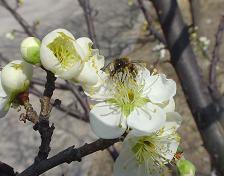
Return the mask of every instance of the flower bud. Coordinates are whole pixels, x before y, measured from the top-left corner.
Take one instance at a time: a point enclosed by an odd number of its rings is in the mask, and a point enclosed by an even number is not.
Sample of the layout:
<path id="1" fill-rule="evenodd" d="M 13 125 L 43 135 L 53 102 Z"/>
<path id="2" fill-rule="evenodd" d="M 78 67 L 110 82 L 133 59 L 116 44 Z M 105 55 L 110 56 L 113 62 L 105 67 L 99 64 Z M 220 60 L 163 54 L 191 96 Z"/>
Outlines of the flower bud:
<path id="1" fill-rule="evenodd" d="M 32 64 L 39 65 L 40 65 L 40 46 L 41 44 L 40 40 L 34 37 L 28 37 L 24 39 L 21 43 L 21 44 L 20 48 L 23 59 L 27 62 Z"/>
<path id="2" fill-rule="evenodd" d="M 181 160 L 177 161 L 177 170 L 179 174 L 179 175 L 184 176 L 194 176 L 195 174 L 195 167 L 190 161 L 186 160 L 182 159 L 184 160 Z"/>
<path id="3" fill-rule="evenodd" d="M 32 78 L 33 68 L 32 70 L 32 65 L 24 61 L 18 60 L 14 60 L 6 65 L 2 70 L 1 75 L 1 83 L 4 90 L 7 95 L 11 97 L 14 96 L 15 96 L 19 93 L 26 91 L 28 89 L 30 82 L 30 81 Z"/>

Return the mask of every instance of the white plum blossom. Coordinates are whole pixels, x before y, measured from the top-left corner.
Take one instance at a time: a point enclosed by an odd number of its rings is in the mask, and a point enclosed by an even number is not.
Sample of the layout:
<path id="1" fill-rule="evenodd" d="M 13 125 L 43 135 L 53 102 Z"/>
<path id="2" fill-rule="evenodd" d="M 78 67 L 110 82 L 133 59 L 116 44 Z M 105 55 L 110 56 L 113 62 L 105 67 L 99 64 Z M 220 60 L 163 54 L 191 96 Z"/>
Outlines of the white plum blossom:
<path id="1" fill-rule="evenodd" d="M 146 136 L 137 136 L 138 134 L 133 133 L 134 131 L 129 132 L 123 143 L 123 147 L 118 157 L 115 162 L 114 166 L 113 175 L 117 176 L 121 175 L 122 176 L 134 176 L 139 175 L 137 176 L 151 175 L 155 176 L 160 175 L 164 175 L 168 172 L 168 168 L 165 165 L 169 163 L 173 158 L 177 150 L 179 144 L 180 138 L 176 131 L 180 125 L 182 118 L 178 113 L 174 112 L 168 112 L 165 125 L 161 129 Z"/>
<path id="2" fill-rule="evenodd" d="M 138 67 L 138 72 L 135 77 L 129 77 L 130 73 L 125 74 L 119 73 L 119 80 L 114 80 L 108 75 L 97 93 L 90 97 L 96 100 L 99 100 L 99 103 L 93 106 L 90 112 L 90 124 L 92 129 L 97 136 L 101 138 L 108 139 L 116 138 L 120 136 L 128 129 L 140 131 L 145 135 L 158 130 L 165 124 L 166 116 L 166 112 L 173 111 L 175 107 L 173 97 L 176 93 L 176 85 L 174 81 L 166 78 L 164 74 L 151 75 L 147 69 Z"/>
<path id="3" fill-rule="evenodd" d="M 42 65 L 48 70 L 54 73 L 56 77 L 60 77 L 60 78 L 68 80 L 82 84 L 85 89 L 89 89 L 97 85 L 100 79 L 99 78 L 100 69 L 104 66 L 104 57 L 99 54 L 99 49 L 92 49 L 91 47 L 93 43 L 90 39 L 86 37 L 82 37 L 76 40 L 72 34 L 68 31 L 64 29 L 56 29 L 45 36 L 42 41 L 40 51 L 40 56 Z"/>
<path id="4" fill-rule="evenodd" d="M 20 93 L 27 91 L 28 87 L 29 87 L 33 72 L 32 65 L 24 61 L 20 60 L 14 60 L 6 65 L 2 70 L 0 74 L 0 80 L 1 78 L 0 85 L 0 117 L 4 117 L 5 115 L 8 111 L 10 106 L 14 101 L 17 95 Z"/>
<path id="5" fill-rule="evenodd" d="M 57 76 L 55 77 L 60 77 L 64 79 L 71 79 L 75 76 L 79 74 L 83 67 L 83 60 L 85 57 L 85 55 L 83 51 L 79 45 L 76 41 L 73 35 L 68 31 L 64 29 L 57 29 L 47 34 L 42 40 L 40 51 L 40 56 L 43 67 L 52 72 Z"/>

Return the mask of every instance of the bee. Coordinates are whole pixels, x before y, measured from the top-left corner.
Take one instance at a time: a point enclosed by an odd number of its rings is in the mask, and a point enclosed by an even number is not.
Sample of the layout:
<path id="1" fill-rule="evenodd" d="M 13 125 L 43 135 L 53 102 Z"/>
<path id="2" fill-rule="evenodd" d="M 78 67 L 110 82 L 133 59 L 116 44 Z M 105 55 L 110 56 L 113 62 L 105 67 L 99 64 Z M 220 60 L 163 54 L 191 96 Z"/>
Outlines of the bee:
<path id="1" fill-rule="evenodd" d="M 120 74 L 122 80 L 127 76 L 134 78 L 135 78 L 138 72 L 138 68 L 140 64 L 139 62 L 130 60 L 129 58 L 125 57 L 121 58 L 118 58 L 116 59 L 112 62 L 106 66 L 105 71 L 109 73 L 110 77 L 113 78 L 119 77 Z"/>
<path id="2" fill-rule="evenodd" d="M 151 71 L 151 75 L 153 75 L 157 74 L 158 70 L 157 70 L 155 65 L 152 65 L 147 63 L 143 61 L 138 61 L 132 60 L 126 57 L 121 57 L 123 58 L 119 58 L 115 59 L 104 68 L 105 72 L 107 72 L 109 75 L 113 80 L 117 80 L 121 82 L 127 82 L 127 79 L 132 78 L 130 79 L 135 79 L 138 73 L 138 71 L 144 68 L 146 68 Z"/>

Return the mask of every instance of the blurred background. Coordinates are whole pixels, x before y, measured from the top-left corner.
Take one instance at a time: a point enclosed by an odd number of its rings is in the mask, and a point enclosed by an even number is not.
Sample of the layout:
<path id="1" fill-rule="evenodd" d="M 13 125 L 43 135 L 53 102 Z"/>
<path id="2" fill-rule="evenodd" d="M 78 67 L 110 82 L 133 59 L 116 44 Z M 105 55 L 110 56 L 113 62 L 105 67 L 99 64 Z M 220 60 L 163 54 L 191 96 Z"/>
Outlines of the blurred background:
<path id="1" fill-rule="evenodd" d="M 196 125 L 186 102 L 185 97 L 175 72 L 169 61 L 169 54 L 152 35 L 149 35 L 147 23 L 141 10 L 136 0 L 90 0 L 91 16 L 92 16 L 96 35 L 96 41 L 101 52 L 106 58 L 106 64 L 118 57 L 127 56 L 134 60 L 142 60 L 151 64 L 155 63 L 159 72 L 164 72 L 168 77 L 173 79 L 177 82 L 176 109 L 183 117 L 183 123 L 179 130 L 181 137 L 181 144 L 184 150 L 185 157 L 196 165 L 198 175 L 211 175 L 211 165 L 209 156 L 205 149 Z M 89 36 L 87 25 L 82 6 L 77 0 L 25 0 L 21 1 L 11 0 L 6 0 L 7 4 L 15 10 L 23 19 L 31 27 L 31 31 L 35 31 L 40 38 L 44 37 L 48 32 L 58 28 L 64 28 L 72 32 L 76 38 L 83 36 Z M 32 128 L 33 124 L 19 121 L 19 113 L 15 110 L 11 109 L 5 118 L 0 120 L 0 160 L 14 167 L 16 171 L 20 172 L 33 163 L 40 144 L 40 137 L 38 132 L 34 132 Z M 54 94 L 53 99 L 59 98 L 65 107 L 63 112 L 56 108 L 53 109 L 50 121 L 55 123 L 55 130 L 52 139 L 50 156 L 51 156 L 72 145 L 79 146 L 86 142 L 91 142 L 97 138 L 92 132 L 88 123 L 73 116 L 72 110 L 80 110 L 76 98 L 72 95 L 70 91 L 57 89 Z M 215 36 L 221 16 L 224 14 L 224 0 L 197 0 L 199 11 L 196 17 L 198 27 L 196 40 L 191 34 L 191 43 L 196 54 L 198 62 L 206 79 L 208 79 L 210 60 L 214 46 Z M 4 5 L 0 5 L 0 65 L 2 66 L 9 61 L 16 59 L 21 59 L 20 50 L 20 42 L 28 35 L 15 18 L 15 14 L 9 11 Z M 63 164 L 44 173 L 44 175 L 112 175 L 112 170 L 113 160 L 108 151 L 104 150 L 88 156 L 84 158 L 82 162 L 74 162 L 70 164 Z M 31 103 L 38 112 L 40 104 L 37 95 L 44 90 L 40 83 L 45 82 L 45 73 L 36 67 L 34 75 L 34 83 L 32 86 Z M 224 50 L 222 44 L 221 49 L 221 60 L 217 67 L 217 81 L 219 90 L 224 93 L 224 70 L 223 66 L 224 62 Z M 178 0 L 179 5 L 185 22 L 189 25 L 192 23 L 190 4 L 188 0 Z M 151 14 L 155 28 L 161 32 L 156 13 L 150 2 L 144 0 L 144 4 Z M 58 83 L 64 84 L 64 81 L 57 79 Z M 120 149 L 120 144 L 116 144 L 116 148 Z"/>

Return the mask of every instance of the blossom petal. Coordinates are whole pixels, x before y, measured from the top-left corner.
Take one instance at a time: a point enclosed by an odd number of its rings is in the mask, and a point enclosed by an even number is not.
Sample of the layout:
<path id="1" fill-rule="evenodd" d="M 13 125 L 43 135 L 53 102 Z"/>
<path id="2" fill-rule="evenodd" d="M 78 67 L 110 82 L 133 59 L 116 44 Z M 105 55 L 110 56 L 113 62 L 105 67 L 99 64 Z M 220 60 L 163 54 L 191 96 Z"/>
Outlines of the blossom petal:
<path id="1" fill-rule="evenodd" d="M 94 85 L 90 85 L 85 83 L 82 83 L 82 86 L 86 95 L 88 96 L 93 100 L 99 101 L 103 101 L 111 96 L 108 94 L 110 93 L 108 89 L 107 90 L 106 81 L 106 75 L 107 77 L 106 73 L 100 70 L 101 71 L 98 71 L 97 77 L 97 81 Z"/>
<path id="2" fill-rule="evenodd" d="M 127 146 L 127 144 L 123 144 L 123 149 L 121 150 L 119 155 L 114 164 L 113 173 L 114 176 L 141 176 L 145 175 L 145 171 L 144 164 L 138 164 L 135 158 L 135 156 L 133 152 L 132 151 L 130 146 Z"/>
<path id="3" fill-rule="evenodd" d="M 165 159 L 170 160 L 172 160 L 176 152 L 179 145 L 179 140 L 173 139 L 171 140 L 162 141 L 162 144 L 160 145 L 161 147 L 159 148 L 160 152 L 160 156 L 161 154 Z"/>
<path id="4" fill-rule="evenodd" d="M 169 128 L 174 127 L 176 131 L 176 129 L 180 126 L 182 121 L 182 117 L 179 113 L 175 112 L 168 112 L 166 116 L 166 122 L 164 127 L 167 128 Z"/>
<path id="5" fill-rule="evenodd" d="M 175 102 L 173 98 L 170 99 L 170 100 L 157 104 L 156 102 L 156 104 L 162 108 L 167 112 L 174 112 L 175 108 Z"/>
<path id="6" fill-rule="evenodd" d="M 104 56 L 99 54 L 99 50 L 97 49 L 92 49 L 92 59 L 95 63 L 95 66 L 99 69 L 103 68 L 104 66 L 105 60 Z"/>
<path id="7" fill-rule="evenodd" d="M 93 43 L 91 39 L 86 37 L 80 37 L 82 38 L 78 38 L 76 41 L 78 45 L 79 43 L 79 45 L 83 51 L 85 55 L 85 57 L 86 59 L 90 57 L 91 55 L 91 48 L 93 44 Z"/>
<path id="8" fill-rule="evenodd" d="M 71 68 L 70 68 L 66 70 L 62 69 L 58 67 L 55 70 L 55 76 L 58 77 L 63 78 L 61 79 L 69 80 L 76 76 L 80 73 L 83 68 L 83 66 L 84 64 L 80 62 L 75 63 Z"/>
<path id="9" fill-rule="evenodd" d="M 176 112 L 170 112 L 168 113 L 167 114 L 166 122 L 165 124 L 162 135 L 160 136 L 161 140 L 160 152 L 162 153 L 162 156 L 169 160 L 172 160 L 176 152 L 179 145 L 180 138 L 176 132 L 177 128 L 180 126 L 182 119 L 182 117 Z"/>
<path id="10" fill-rule="evenodd" d="M 147 78 L 152 77 L 149 70 L 146 68 L 142 68 L 142 69 L 138 71 L 138 73 L 136 77 L 137 82 L 141 84 L 145 84 L 144 83 L 145 80 L 146 82 Z"/>
<path id="11" fill-rule="evenodd" d="M 86 93 L 86 95 L 90 96 L 92 100 L 101 101 L 103 101 L 107 99 L 112 97 L 112 92 L 111 87 L 113 84 L 111 80 L 108 80 L 108 75 L 104 72 L 100 70 L 99 72 L 99 76 L 98 83 L 94 86 L 83 86 L 84 89 Z"/>
<path id="12" fill-rule="evenodd" d="M 127 118 L 127 123 L 129 127 L 138 131 L 143 135 L 143 134 L 146 135 L 150 133 L 154 132 L 161 128 L 164 124 L 166 119 L 166 114 L 164 110 L 163 110 L 158 106 L 151 103 L 147 103 L 147 104 L 142 107 L 143 108 L 138 108 L 136 109 L 132 112 L 130 114 Z"/>
<path id="13" fill-rule="evenodd" d="M 158 75 L 151 76 L 145 80 L 144 92 L 149 98 L 153 103 L 161 103 L 165 101 L 167 101 L 171 98 L 176 94 L 176 83 L 171 79 L 167 79 L 165 75 L 163 74 L 156 74 Z"/>
<path id="14" fill-rule="evenodd" d="M 96 104 L 91 110 L 89 114 L 90 118 L 90 124 L 92 129 L 97 136 L 101 138 L 107 139 L 111 139 L 116 138 L 120 136 L 125 132 L 126 128 L 126 119 L 122 116 L 121 112 L 117 110 L 107 103 L 103 102 Z"/>

